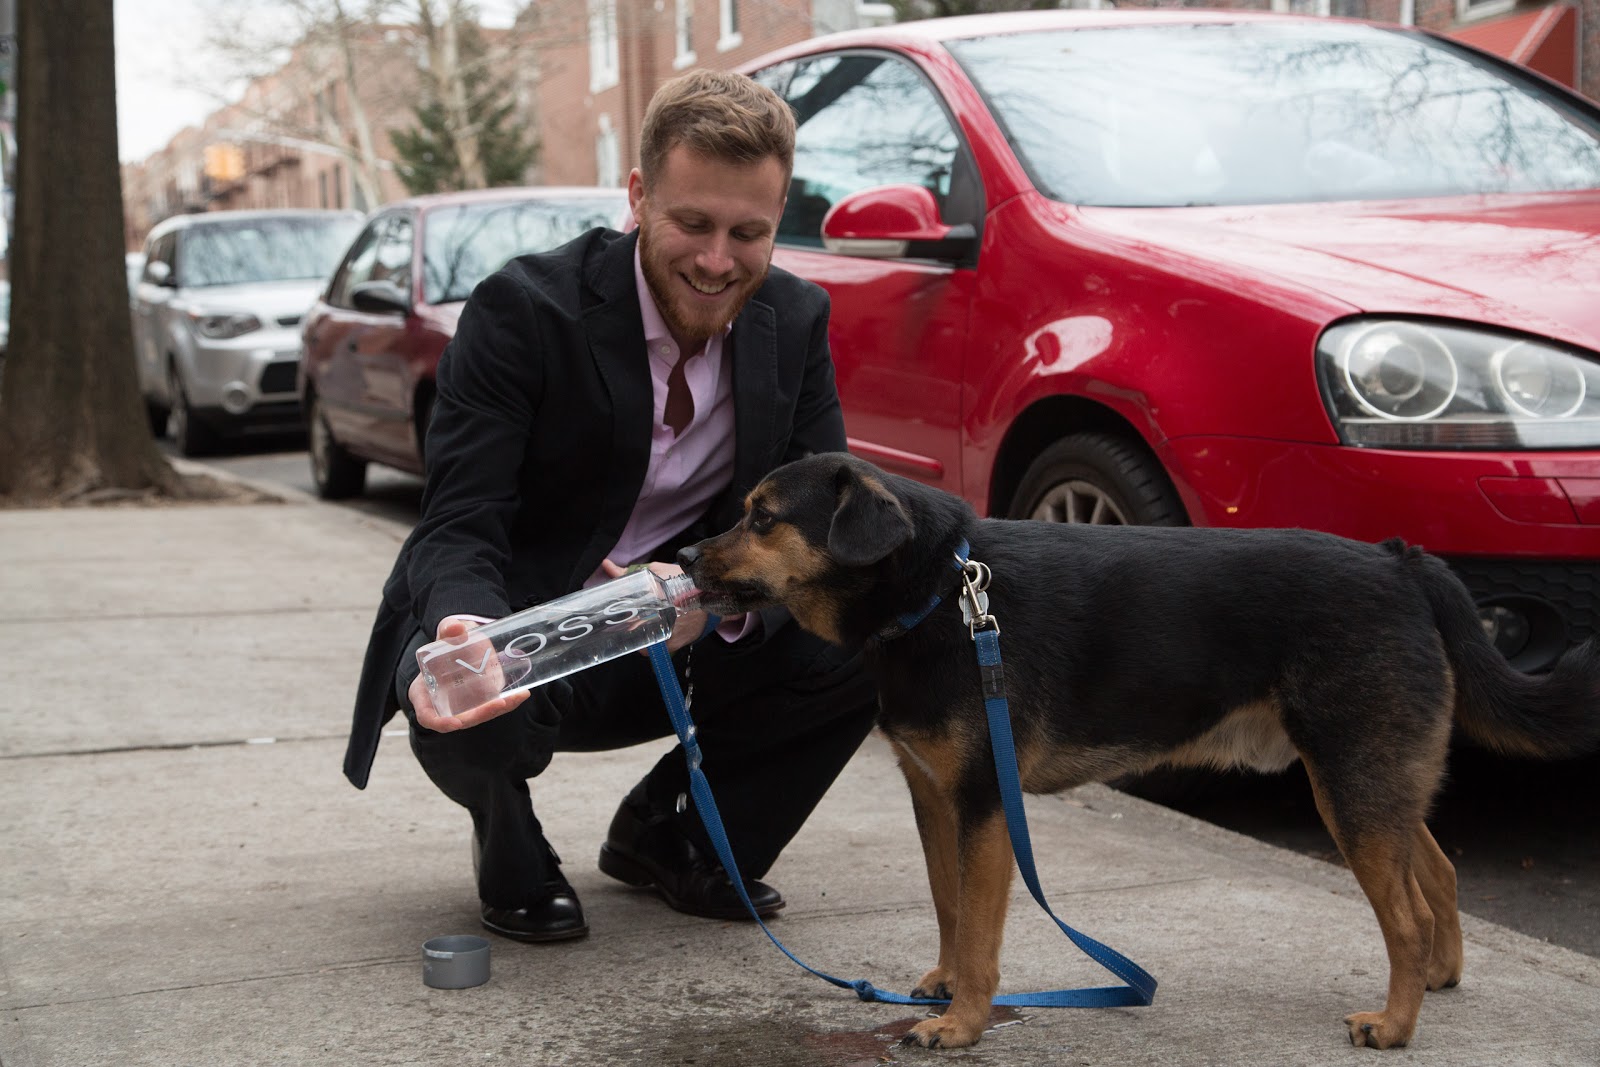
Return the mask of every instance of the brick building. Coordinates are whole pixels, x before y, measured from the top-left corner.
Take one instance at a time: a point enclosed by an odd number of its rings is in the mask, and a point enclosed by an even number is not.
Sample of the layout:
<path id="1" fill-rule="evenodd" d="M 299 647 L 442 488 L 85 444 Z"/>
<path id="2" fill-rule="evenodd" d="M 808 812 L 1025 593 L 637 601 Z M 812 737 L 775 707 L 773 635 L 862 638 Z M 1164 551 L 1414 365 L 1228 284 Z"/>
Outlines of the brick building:
<path id="1" fill-rule="evenodd" d="M 343 57 L 328 43 L 304 42 L 277 71 L 251 81 L 238 102 L 209 114 L 201 125 L 180 131 L 159 153 L 123 168 L 127 247 L 136 250 L 152 225 L 173 214 L 193 211 L 283 207 L 372 208 L 407 195 L 396 169 L 390 131 L 415 125 L 414 105 L 422 98 L 423 47 L 415 27 L 369 26 L 359 31 L 352 48 L 353 77 L 346 74 Z M 534 125 L 534 68 L 513 54 L 501 60 L 524 125 Z M 370 157 L 362 148 L 356 114 L 363 115 L 371 135 Z M 531 170 L 523 180 L 538 181 L 537 170 Z"/>

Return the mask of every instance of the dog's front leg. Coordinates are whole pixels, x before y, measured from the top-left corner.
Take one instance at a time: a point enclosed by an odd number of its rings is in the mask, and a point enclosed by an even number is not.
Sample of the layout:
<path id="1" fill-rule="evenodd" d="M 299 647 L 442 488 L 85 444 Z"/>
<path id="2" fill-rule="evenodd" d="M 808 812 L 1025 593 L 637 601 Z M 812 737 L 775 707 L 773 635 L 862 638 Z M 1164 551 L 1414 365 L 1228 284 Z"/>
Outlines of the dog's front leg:
<path id="1" fill-rule="evenodd" d="M 987 1025 L 991 1004 L 999 984 L 999 959 L 1013 870 L 1013 859 L 1003 814 L 997 810 L 976 819 L 963 819 L 958 825 L 958 879 L 953 1000 L 943 1016 L 921 1022 L 912 1028 L 905 1040 L 927 1047 L 961 1047 L 976 1043 Z"/>
<path id="2" fill-rule="evenodd" d="M 922 977 L 912 991 L 911 996 L 939 999 L 951 999 L 956 986 L 955 975 L 959 866 L 956 829 L 958 816 L 955 807 L 934 777 L 935 770 L 907 746 L 891 741 L 909 788 L 939 929 L 939 952 L 936 966 Z"/>

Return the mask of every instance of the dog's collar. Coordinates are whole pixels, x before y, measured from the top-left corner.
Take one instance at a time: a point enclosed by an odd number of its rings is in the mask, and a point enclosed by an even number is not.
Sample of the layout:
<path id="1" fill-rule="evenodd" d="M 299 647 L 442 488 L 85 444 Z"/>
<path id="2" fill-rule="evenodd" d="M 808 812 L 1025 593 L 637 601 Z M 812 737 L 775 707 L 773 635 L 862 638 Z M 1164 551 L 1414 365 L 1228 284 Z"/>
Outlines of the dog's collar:
<path id="1" fill-rule="evenodd" d="M 926 605 L 919 610 L 903 614 L 890 624 L 878 630 L 875 635 L 878 640 L 887 641 L 903 636 L 929 615 L 943 601 L 942 593 L 936 593 Z M 964 539 L 955 547 L 951 560 L 951 565 L 958 574 L 964 571 L 970 552 L 969 542 Z"/>

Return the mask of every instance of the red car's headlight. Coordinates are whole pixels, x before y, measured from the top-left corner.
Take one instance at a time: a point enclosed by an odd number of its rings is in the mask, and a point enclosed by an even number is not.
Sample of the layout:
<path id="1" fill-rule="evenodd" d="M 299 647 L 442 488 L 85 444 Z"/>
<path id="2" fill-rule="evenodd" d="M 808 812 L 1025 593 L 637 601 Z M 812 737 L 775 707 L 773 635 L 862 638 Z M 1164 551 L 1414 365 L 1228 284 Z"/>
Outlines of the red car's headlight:
<path id="1" fill-rule="evenodd" d="M 1364 318 L 1340 322 L 1323 333 L 1316 354 L 1324 397 L 1343 440 L 1350 445 L 1404 449 L 1503 450 L 1600 448 L 1600 365 L 1592 353 L 1474 327 L 1415 320 Z"/>

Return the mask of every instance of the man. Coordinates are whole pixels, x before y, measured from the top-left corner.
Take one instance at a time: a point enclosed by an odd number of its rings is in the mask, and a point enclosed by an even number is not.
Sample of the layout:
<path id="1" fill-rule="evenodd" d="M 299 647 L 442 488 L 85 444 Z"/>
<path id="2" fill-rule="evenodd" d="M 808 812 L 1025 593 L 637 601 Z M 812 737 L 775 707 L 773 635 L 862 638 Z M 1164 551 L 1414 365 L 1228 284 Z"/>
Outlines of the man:
<path id="1" fill-rule="evenodd" d="M 793 164 L 794 118 L 780 98 L 743 75 L 695 70 L 662 86 L 645 114 L 639 166 L 628 178 L 635 235 L 595 230 L 559 250 L 516 259 L 477 288 L 439 365 L 421 520 L 404 545 L 388 581 L 363 668 L 344 772 L 364 788 L 382 727 L 398 707 L 408 714 L 412 749 L 435 785 L 471 813 L 482 923 L 493 932 L 523 941 L 561 940 L 588 932 L 582 909 L 532 809 L 527 779 L 543 771 L 553 752 L 610 749 L 668 735 L 670 723 L 645 657 L 625 656 L 525 694 L 495 700 L 451 718 L 437 714 L 419 677 L 414 653 L 422 644 L 620 574 L 631 563 L 672 560 L 677 549 L 736 523 L 743 495 L 777 464 L 846 446 L 826 335 L 828 299 L 818 287 L 768 266 Z M 785 903 L 776 889 L 759 882 L 871 728 L 875 700 L 854 656 L 826 646 L 776 612 L 718 621 L 696 612 L 679 619 L 669 643 L 680 674 L 692 673 L 698 737 L 734 853 L 759 914 L 771 915 Z M 711 850 L 690 802 L 682 748 L 674 748 L 622 801 L 600 853 L 601 870 L 632 885 L 651 887 L 679 911 L 714 918 L 742 918 L 746 911 Z"/>

